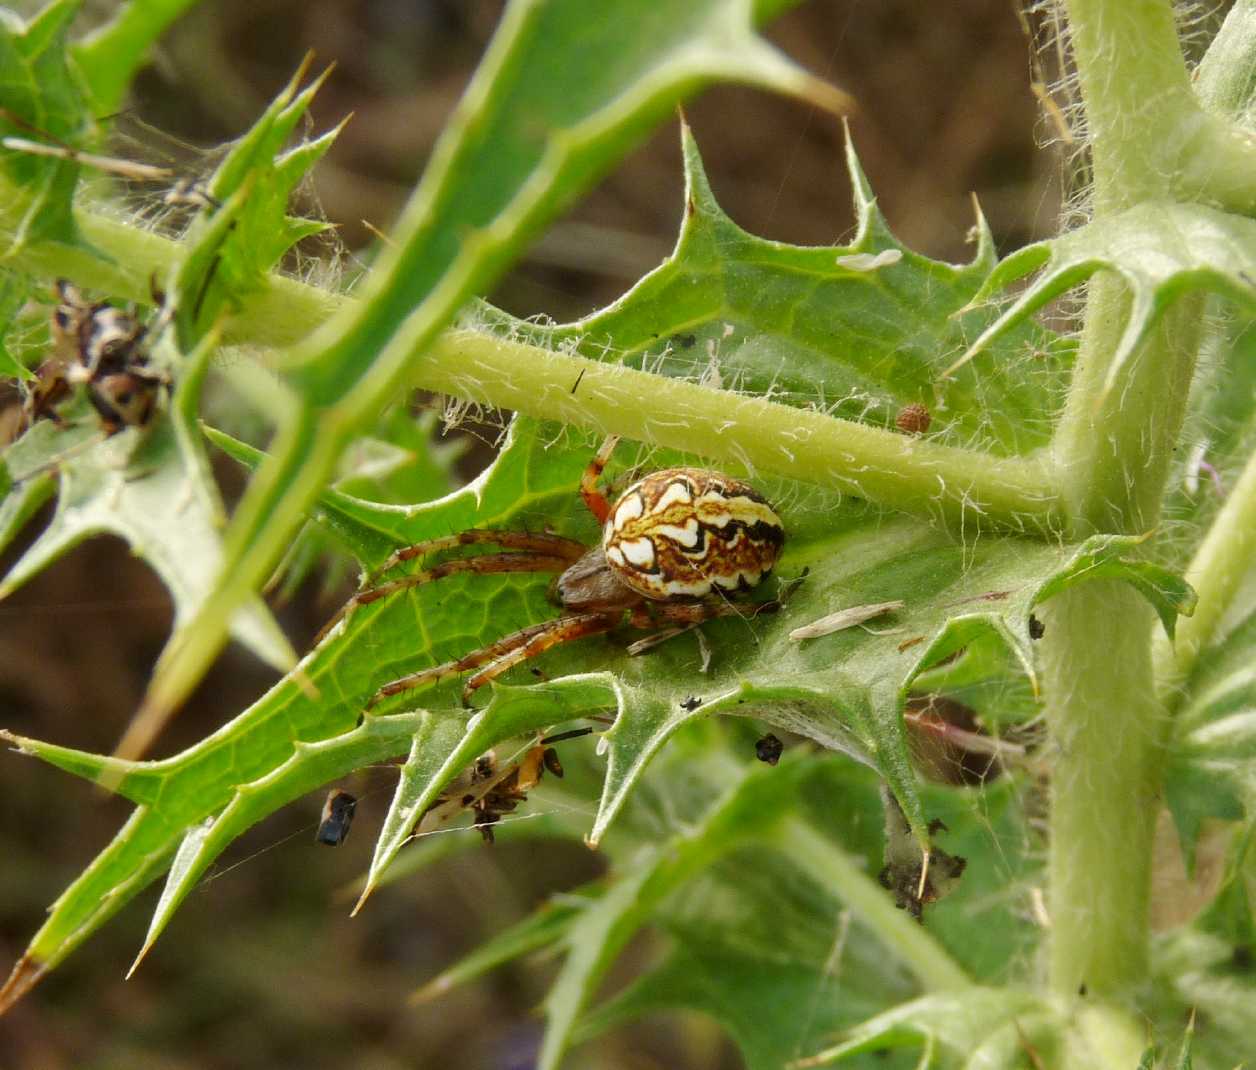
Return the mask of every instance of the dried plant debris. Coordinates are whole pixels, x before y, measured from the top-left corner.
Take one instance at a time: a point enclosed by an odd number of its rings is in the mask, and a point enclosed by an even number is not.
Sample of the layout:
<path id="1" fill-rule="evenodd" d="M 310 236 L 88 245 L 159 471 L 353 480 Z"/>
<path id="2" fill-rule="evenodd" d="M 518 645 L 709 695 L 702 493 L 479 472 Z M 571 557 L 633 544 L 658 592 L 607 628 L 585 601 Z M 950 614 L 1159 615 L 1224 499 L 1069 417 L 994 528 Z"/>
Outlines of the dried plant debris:
<path id="1" fill-rule="evenodd" d="M 908 911 L 916 920 L 921 920 L 924 906 L 942 898 L 954 889 L 968 864 L 965 858 L 951 855 L 937 847 L 931 847 L 927 855 L 913 835 L 902 809 L 892 793 L 883 784 L 881 792 L 885 813 L 886 835 L 884 865 L 878 877 L 881 884 L 893 893 L 897 907 Z M 939 820 L 929 825 L 930 835 L 947 830 Z"/>
<path id="2" fill-rule="evenodd" d="M 888 602 L 860 605 L 846 608 L 827 615 L 809 624 L 793 629 L 789 634 L 790 638 L 797 641 L 818 638 L 842 630 L 862 624 L 868 620 L 904 608 L 905 602 L 897 600 Z"/>

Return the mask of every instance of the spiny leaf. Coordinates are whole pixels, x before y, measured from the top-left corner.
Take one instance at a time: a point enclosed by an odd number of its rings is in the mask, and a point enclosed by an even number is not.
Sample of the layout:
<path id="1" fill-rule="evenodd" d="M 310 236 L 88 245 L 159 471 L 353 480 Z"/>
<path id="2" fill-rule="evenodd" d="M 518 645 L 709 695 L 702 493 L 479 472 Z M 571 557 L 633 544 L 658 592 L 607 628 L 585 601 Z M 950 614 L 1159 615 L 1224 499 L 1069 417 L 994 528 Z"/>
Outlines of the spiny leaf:
<path id="1" fill-rule="evenodd" d="M 13 354 L 5 343 L 6 337 L 10 330 L 15 315 L 27 297 L 29 288 L 28 281 L 15 273 L 7 271 L 0 271 L 0 376 L 15 378 L 21 380 L 28 380 L 34 377 L 32 372 L 19 360 Z"/>
<path id="2" fill-rule="evenodd" d="M 1231 628 L 1198 657 L 1173 724 L 1173 741 L 1166 778 L 1167 801 L 1189 861 L 1203 820 L 1209 816 L 1231 820 L 1256 817 L 1256 677 L 1252 670 L 1253 652 L 1256 648 L 1256 611 L 1249 611 L 1234 622 Z"/>
<path id="3" fill-rule="evenodd" d="M 27 23 L 7 9 L 0 8 L 0 136 L 45 142 L 48 137 L 64 146 L 83 147 L 93 130 L 85 96 L 76 71 L 67 60 L 66 40 L 68 28 L 80 5 L 78 0 L 54 0 Z M 72 214 L 72 199 L 78 176 L 78 164 L 68 159 L 53 158 L 0 147 L 0 167 L 30 195 L 23 221 L 15 227 L 8 253 L 30 242 L 49 240 L 77 245 L 81 239 Z"/>
<path id="4" fill-rule="evenodd" d="M 435 802 L 440 790 L 480 756 L 501 742 L 598 710 L 617 707 L 617 694 L 612 676 L 601 673 L 567 677 L 553 683 L 527 688 L 496 686 L 488 705 L 466 722 L 448 717 L 416 735 L 378 841 L 365 886 L 354 914 L 374 889 L 381 876 L 411 834 L 423 813 Z"/>
<path id="5" fill-rule="evenodd" d="M 799 1068 L 833 1065 L 850 1056 L 866 1052 L 882 1051 L 907 1045 L 923 1048 L 922 1065 L 934 1066 L 933 1053 L 937 1051 L 946 1055 L 946 1065 L 957 1066 L 977 1052 L 985 1052 L 989 1058 L 980 1065 L 1008 1069 L 1021 1064 L 1017 1056 L 1024 1054 L 1024 1045 L 1032 1042 L 1036 1033 L 1060 1028 L 1053 1011 L 1042 995 L 1010 986 L 1005 988 L 972 988 L 962 992 L 933 995 L 905 1003 L 876 1016 L 849 1032 L 845 1040 L 812 1056 L 793 1062 L 790 1067 Z"/>
<path id="6" fill-rule="evenodd" d="M 1019 324 L 1000 341 L 997 371 L 968 372 L 948 385 L 943 405 L 935 386 L 942 367 L 994 318 L 990 308 L 965 309 L 995 266 L 994 247 L 984 217 L 977 211 L 973 260 L 958 266 L 927 259 L 906 248 L 890 232 L 848 137 L 845 157 L 854 192 L 857 233 L 847 246 L 799 247 L 755 237 L 738 227 L 721 209 L 708 182 L 694 137 L 682 126 L 687 188 L 684 221 L 674 255 L 610 307 L 572 324 L 550 327 L 515 321 L 485 307 L 480 315 L 491 328 L 536 344 L 728 388 L 772 396 L 776 400 L 892 429 L 902 407 L 922 403 L 931 414 L 929 438 L 1004 454 L 1024 453 L 1046 444 L 1071 364 L 1072 344 L 1031 322 Z"/>
<path id="7" fill-rule="evenodd" d="M 501 931 L 480 945 L 450 968 L 446 969 L 415 991 L 410 998 L 411 1003 L 427 1002 L 439 998 L 455 987 L 468 983 L 504 963 L 535 952 L 544 951 L 555 953 L 561 949 L 574 923 L 588 907 L 605 893 L 600 881 L 566 893 L 559 899 L 553 899 L 515 925 Z"/>
<path id="8" fill-rule="evenodd" d="M 88 779 L 109 782 L 119 793 L 142 802 L 116 838 L 56 901 L 47 920 L 0 991 L 1 1013 L 169 866 L 181 845 L 186 845 L 180 869 L 164 895 L 144 950 L 150 945 L 190 886 L 187 875 L 202 870 L 222 846 L 266 814 L 309 791 L 356 768 L 403 754 L 418 723 L 411 714 L 372 718 L 337 735 L 308 743 L 288 735 L 288 727 L 311 735 L 312 725 L 300 722 L 302 693 L 289 683 L 288 703 L 226 733 L 230 743 L 195 747 L 173 758 L 155 762 L 132 762 L 88 754 L 7 734 L 2 735 L 26 752 Z M 188 840 L 188 833 L 204 826 L 204 831 Z M 289 724 L 285 714 L 299 719 Z"/>
<path id="9" fill-rule="evenodd" d="M 481 634 L 522 624 L 545 614 L 544 586 L 533 579 L 522 585 L 491 581 L 487 586 L 445 584 L 434 600 L 424 595 L 424 622 L 416 633 L 410 599 L 364 608 L 279 684 L 222 730 L 176 757 L 159 762 L 124 763 L 21 741 L 23 749 L 92 779 L 101 778 L 128 797 L 141 789 L 137 785 L 159 785 L 117 838 L 61 896 L 0 998 L 0 1011 L 164 871 L 187 830 L 224 813 L 242 787 L 254 786 L 236 803 L 222 829 L 261 820 L 288 790 L 312 791 L 325 767 L 317 757 L 291 763 L 298 744 L 342 740 L 350 761 L 365 764 L 405 754 L 421 724 L 417 716 L 368 718 L 361 729 L 378 749 L 367 756 L 353 749 L 356 725 L 369 695 L 398 665 L 429 657 L 435 662 L 462 651 Z M 389 521 L 424 538 L 481 523 L 505 526 L 532 515 L 562 515 L 558 504 L 570 501 L 584 456 L 562 455 L 546 465 L 539 436 L 524 435 L 480 481 L 442 500 L 414 509 L 389 506 Z M 464 724 L 468 713 L 458 707 L 450 713 Z M 285 771 L 271 791 L 268 776 Z"/>
<path id="10" fill-rule="evenodd" d="M 562 747 L 563 780 L 548 777 L 527 792 L 528 806 L 520 814 L 508 814 L 493 824 L 494 843 L 502 843 L 568 840 L 583 844 L 588 830 L 586 807 L 592 785 L 601 780 L 603 764 L 586 740 Z M 429 867 L 454 855 L 478 848 L 481 839 L 450 834 L 457 826 L 446 823 L 455 816 L 473 817 L 470 807 L 463 806 L 461 815 L 450 812 L 453 808 L 436 812 L 430 824 L 421 819 L 419 825 L 375 884 L 376 889 L 411 878 Z M 496 752 L 498 772 L 512 768 L 518 759 L 525 758 L 537 739 L 534 735 Z M 357 902 L 367 885 L 367 874 L 343 889 L 344 898 Z M 458 798 L 448 788 L 443 796 L 453 802 Z"/>
<path id="11" fill-rule="evenodd" d="M 566 1052 L 579 1012 L 592 997 L 611 963 L 637 930 L 649 920 L 663 898 L 736 847 L 766 837 L 787 811 L 781 802 L 793 794 L 804 766 L 793 763 L 780 769 L 731 770 L 723 792 L 697 825 L 634 859 L 634 863 L 573 921 L 565 935 L 567 957 L 545 1001 L 548 1025 L 538 1062 L 538 1070 L 555 1070 Z"/>
<path id="12" fill-rule="evenodd" d="M 219 648 L 231 608 L 263 582 L 278 562 L 307 509 L 322 491 L 352 434 L 370 424 L 408 381 L 425 348 L 470 296 L 487 289 L 534 235 L 635 143 L 685 95 L 706 82 L 720 79 L 759 84 L 841 109 L 847 98 L 798 68 L 754 34 L 753 19 L 765 15 L 742 0 L 669 0 L 644 6 L 627 0 L 600 5 L 598 19 L 590 21 L 583 0 L 512 4 L 480 69 L 432 157 L 432 165 L 364 289 L 365 301 L 345 312 L 295 351 L 285 365 L 300 396 L 299 408 L 277 435 L 273 459 L 255 478 L 231 527 L 222 585 L 197 622 L 197 639 L 155 677 L 145 704 L 160 716 L 183 699 Z"/>
<path id="13" fill-rule="evenodd" d="M 297 94 L 304 65 L 253 127 L 230 151 L 210 181 L 205 211 L 192 226 L 183 257 L 170 280 L 167 301 L 173 308 L 175 342 L 165 337 L 168 365 L 178 367 L 178 384 L 171 409 L 171 419 L 188 475 L 221 527 L 221 508 L 198 425 L 201 391 L 225 313 L 243 297 L 263 285 L 267 274 L 302 230 L 284 212 L 293 187 L 329 146 L 335 132 L 280 155 L 296 124 L 304 116 L 321 79 Z M 132 759 L 143 754 L 159 731 L 164 720 L 150 709 L 138 712 L 119 745 L 118 754 Z M 187 646 L 199 643 L 199 631 L 177 629 L 156 666 L 156 675 Z M 284 670 L 290 669 L 297 659 L 275 628 L 279 641 L 266 656 Z M 261 604 L 255 595 L 251 600 L 255 613 Z M 220 558 L 211 562 L 217 576 Z"/>
<path id="14" fill-rule="evenodd" d="M 294 190 L 334 141 L 340 127 L 283 151 L 330 69 L 298 93 L 311 57 L 307 59 L 250 130 L 232 148 L 205 186 L 209 201 L 201 218 L 194 224 L 173 287 L 179 296 L 175 315 L 182 347 L 189 350 L 224 309 L 230 311 L 267 284 L 267 274 L 296 241 L 325 227 L 317 221 L 292 219 L 285 213 Z"/>
<path id="15" fill-rule="evenodd" d="M 981 301 L 1033 270 L 1045 268 L 1031 286 L 943 374 L 948 377 L 1037 310 L 1101 269 L 1118 273 L 1128 286 L 1131 294 L 1127 324 L 1104 385 L 1105 393 L 1111 390 L 1163 312 L 1181 293 L 1203 289 L 1221 294 L 1249 313 L 1256 310 L 1256 289 L 1249 270 L 1256 257 L 1256 221 L 1195 204 L 1145 203 L 1113 216 L 1101 218 L 1061 237 L 1027 246 L 1002 261 L 973 300 Z"/>
<path id="16" fill-rule="evenodd" d="M 808 806 L 788 819 L 786 829 L 809 817 L 829 834 L 797 837 L 783 829 L 759 843 L 738 851 L 689 882 L 657 911 L 652 921 L 668 935 L 667 955 L 611 999 L 582 1016 L 577 1042 L 631 1019 L 684 1007 L 711 1015 L 731 1034 L 750 1070 L 775 1070 L 819 1048 L 825 1040 L 888 1007 L 910 999 L 939 978 L 912 976 L 923 958 L 897 940 L 898 932 L 867 912 L 848 877 L 832 880 L 830 865 L 815 865 L 818 856 L 848 857 L 844 868 L 865 882 L 881 863 L 877 778 L 833 755 L 798 755 L 790 757 L 811 765 L 800 791 Z M 1026 950 L 1033 937 L 1022 922 L 1020 880 L 1032 880 L 1030 845 L 1023 842 L 1025 820 L 1018 812 L 1016 786 L 1004 782 L 978 794 L 929 790 L 926 806 L 944 817 L 949 827 L 945 842 L 969 859 L 962 886 L 950 898 L 930 908 L 923 929 L 891 910 L 913 935 L 937 938 L 959 965 L 992 982 L 1003 979 L 1008 959 Z M 632 854 L 621 847 L 613 855 L 632 866 Z M 649 784 L 657 785 L 661 774 L 652 769 Z"/>
<path id="17" fill-rule="evenodd" d="M 169 420 L 159 415 L 150 430 L 129 429 L 104 440 L 84 411 L 85 422 L 64 432 L 43 420 L 5 452 L 5 462 L 16 481 L 3 506 L 6 537 L 19 528 L 57 486 L 57 509 L 49 524 L 0 582 L 1 599 L 88 537 L 99 534 L 117 534 L 158 573 L 176 603 L 172 643 L 183 634 L 209 591 L 221 561 L 216 488 L 200 479 L 197 461 L 188 453 Z M 252 598 L 232 622 L 232 634 L 266 660 L 280 668 L 289 668 L 293 659 L 286 639 L 260 601 Z M 56 467 L 55 482 L 46 469 Z"/>

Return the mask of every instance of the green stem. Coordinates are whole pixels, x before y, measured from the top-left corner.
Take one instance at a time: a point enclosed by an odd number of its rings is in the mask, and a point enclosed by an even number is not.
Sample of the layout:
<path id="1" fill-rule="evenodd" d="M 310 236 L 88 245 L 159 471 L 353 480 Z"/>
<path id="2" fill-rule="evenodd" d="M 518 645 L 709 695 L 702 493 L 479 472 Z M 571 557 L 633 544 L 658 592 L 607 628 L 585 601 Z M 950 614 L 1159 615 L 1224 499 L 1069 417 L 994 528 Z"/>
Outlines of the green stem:
<path id="1" fill-rule="evenodd" d="M 1202 304 L 1199 298 L 1179 300 L 1133 360 L 1115 390 L 1103 389 L 1128 316 L 1129 300 L 1125 286 L 1115 277 L 1099 276 L 1091 282 L 1074 380 L 1054 443 L 1066 500 L 1078 536 L 1097 531 L 1143 532 L 1155 525 L 1168 468 L 1181 426 L 1198 343 Z M 1092 140 L 1094 217 L 1116 214 L 1142 202 L 1170 198 L 1177 142 L 1197 111 L 1176 33 L 1172 5 L 1165 0 L 1068 0 L 1070 31 Z"/>
<path id="2" fill-rule="evenodd" d="M 1146 978 L 1152 831 L 1158 806 L 1160 728 L 1165 715 L 1153 683 L 1150 643 L 1153 614 L 1138 594 L 1124 585 L 1103 581 L 1072 588 L 1044 606 L 1043 681 L 1054 752 L 1050 825 L 1050 984 L 1057 993 L 1072 998 L 1083 985 L 1094 997 L 1125 997 Z M 1199 339 L 1200 300 L 1179 301 L 1127 366 L 1112 391 L 1103 389 L 1129 310 L 1129 294 L 1117 279 L 1101 276 L 1091 283 L 1074 381 L 1053 446 L 1074 538 L 1098 531 L 1137 533 L 1154 528 L 1172 455 L 1181 427 Z M 1070 31 L 1092 142 L 1096 218 L 1170 196 L 1182 143 L 1197 129 L 1195 103 L 1168 0 L 1066 0 Z"/>
<path id="3" fill-rule="evenodd" d="M 1177 34 L 1172 4 L 1166 0 L 1066 0 L 1070 37 L 1083 96 L 1094 171 L 1094 206 L 1096 215 L 1112 214 L 1139 203 L 1167 196 L 1172 174 L 1158 165 L 1176 156 L 1174 143 L 1178 121 L 1197 110 Z"/>
<path id="4" fill-rule="evenodd" d="M 1157 799 L 1159 725 L 1164 714 L 1152 682 L 1149 636 L 1154 617 L 1141 596 L 1124 583 L 1097 580 L 1071 589 L 1043 605 L 1043 681 L 1055 760 L 1052 771 L 1048 908 L 1051 916 L 1049 967 L 1051 986 L 1062 995 L 1072 997 L 1084 987 L 1093 997 L 1123 996 L 1146 978 L 1150 858 Z"/>
<path id="5" fill-rule="evenodd" d="M 1180 685 L 1189 675 L 1202 649 L 1211 641 L 1222 618 L 1228 609 L 1241 581 L 1256 560 L 1256 454 L 1248 461 L 1237 483 L 1231 490 L 1185 572 L 1185 578 L 1192 584 L 1199 598 L 1194 615 L 1179 620 L 1174 641 L 1162 636 L 1158 639 L 1155 658 L 1159 694 L 1172 709 Z"/>
<path id="6" fill-rule="evenodd" d="M 1213 202 L 1233 211 L 1256 216 L 1256 0 L 1237 0 L 1211 44 L 1195 75 L 1194 90 L 1202 109 L 1195 137 L 1185 146 L 1179 162 L 1177 188 L 1185 197 Z"/>
<path id="7" fill-rule="evenodd" d="M 954 524 L 988 523 L 1046 534 L 1060 524 L 1046 466 L 1033 459 L 996 458 L 922 441 L 863 424 L 658 375 L 516 343 L 477 331 L 450 331 L 443 335 L 425 356 L 416 385 L 476 401 L 699 454 L 750 471 L 761 470 L 823 486 Z"/>
<path id="8" fill-rule="evenodd" d="M 110 113 L 118 108 L 137 70 L 145 63 L 149 50 L 160 34 L 196 0 L 130 0 L 116 13 L 111 21 L 96 30 L 76 45 L 74 50 L 80 68 L 92 92 L 96 106 L 103 113 Z"/>
<path id="9" fill-rule="evenodd" d="M 1068 1067 L 1096 1067 L 1132 1070 L 1142 1065 L 1141 1056 L 1148 1046 L 1147 1027 L 1145 1022 L 1132 1017 L 1116 1008 L 1099 1006 L 1089 1006 L 1080 1010 L 1073 1023 L 1065 1044 L 1066 1055 L 1064 1065 Z"/>
<path id="10" fill-rule="evenodd" d="M 1256 0 L 1237 0 L 1211 44 L 1197 71 L 1195 90 L 1203 106 L 1218 115 L 1238 119 L 1249 113 L 1256 102 Z"/>
<path id="11" fill-rule="evenodd" d="M 884 889 L 839 847 L 798 818 L 788 818 L 773 833 L 772 844 L 823 886 L 830 889 L 915 975 L 925 989 L 932 991 L 950 991 L 970 987 L 973 982 L 928 931 L 895 905 Z"/>
<path id="12" fill-rule="evenodd" d="M 1202 335 L 1203 296 L 1196 294 L 1183 296 L 1165 313 L 1111 390 L 1105 388 L 1111 361 L 1118 348 L 1129 313 L 1129 295 L 1121 280 L 1107 274 L 1091 280 L 1074 377 L 1052 447 L 1062 494 L 1076 539 L 1098 532 L 1146 533 L 1158 523 L 1163 492 L 1186 411 L 1189 388 Z"/>
<path id="13" fill-rule="evenodd" d="M 444 333 L 417 364 L 415 386 L 681 450 L 746 469 L 769 472 L 826 486 L 966 530 L 990 526 L 1047 537 L 1057 536 L 1063 524 L 1049 466 L 1038 458 L 996 458 L 781 404 L 504 340 L 485 332 L 461 330 Z M 77 216 L 86 239 L 112 257 L 107 261 L 90 249 L 48 244 L 21 249 L 21 268 L 47 276 L 68 275 L 84 286 L 133 300 L 148 301 L 152 278 L 163 279 L 181 255 L 178 243 L 90 212 Z M 257 345 L 290 346 L 353 300 L 274 274 L 263 288 L 229 324 L 224 336 Z M 0 178 L 0 234 L 22 214 Z"/>

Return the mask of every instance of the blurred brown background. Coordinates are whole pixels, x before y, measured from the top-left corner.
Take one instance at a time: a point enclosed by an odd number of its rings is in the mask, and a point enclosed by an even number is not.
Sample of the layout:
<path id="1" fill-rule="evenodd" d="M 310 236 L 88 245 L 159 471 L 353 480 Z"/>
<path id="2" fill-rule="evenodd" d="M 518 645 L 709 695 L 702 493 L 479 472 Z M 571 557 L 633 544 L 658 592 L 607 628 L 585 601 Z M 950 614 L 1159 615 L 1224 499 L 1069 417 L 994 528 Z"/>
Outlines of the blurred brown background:
<path id="1" fill-rule="evenodd" d="M 0 1068 L 31 1068 L 459 1067 L 468 1070 L 522 1070 L 531 1066 L 541 1030 L 533 1011 L 546 990 L 547 967 L 511 966 L 428 1007 L 407 1008 L 404 995 L 444 965 L 530 910 L 547 892 L 571 886 L 595 873 L 599 862 L 580 847 L 478 849 L 379 894 L 353 922 L 335 892 L 363 870 L 394 781 L 389 770 L 374 770 L 348 785 L 361 799 L 354 836 L 335 853 L 312 844 L 321 795 L 279 813 L 236 845 L 186 906 L 133 981 L 121 979 L 144 934 L 156 889 L 142 896 L 0 1023 Z M 851 123 L 858 150 L 890 223 L 905 242 L 934 257 L 966 260 L 972 191 L 980 197 L 1002 254 L 1051 231 L 1058 212 L 1057 155 L 1034 146 L 1042 128 L 1030 83 L 1030 49 L 1011 0 L 810 0 L 767 31 L 789 54 L 854 94 L 863 110 Z M 356 113 L 316 175 L 315 196 L 351 251 L 371 240 L 363 221 L 387 230 L 497 22 L 501 4 L 461 0 L 220 0 L 194 11 L 173 29 L 118 127 L 143 142 L 143 121 L 194 146 L 212 147 L 240 133 L 293 72 L 307 48 L 339 65 L 312 108 L 319 131 Z M 111 750 L 135 707 L 172 619 L 164 589 L 119 541 L 96 539 L 0 606 L 0 724 L 17 732 L 95 751 Z M 853 221 L 839 123 L 788 100 L 736 88 L 719 88 L 686 106 L 717 195 L 739 224 L 766 237 L 822 245 L 850 236 Z M 610 301 L 670 251 L 681 214 L 682 178 L 676 126 L 668 123 L 546 236 L 491 297 L 512 313 L 571 319 Z M 45 908 L 117 830 L 129 808 L 48 767 L 0 753 L 0 969 L 7 970 L 39 923 Z M 631 1070 L 738 1067 L 738 1055 L 708 1023 L 678 1016 L 583 1048 L 568 1064 Z M 223 724 L 273 682 L 253 658 L 233 648 L 223 658 L 162 742 L 168 754 Z M 296 643 L 305 643 L 332 608 L 311 589 L 279 612 Z M 154 153 L 172 146 L 153 135 Z"/>

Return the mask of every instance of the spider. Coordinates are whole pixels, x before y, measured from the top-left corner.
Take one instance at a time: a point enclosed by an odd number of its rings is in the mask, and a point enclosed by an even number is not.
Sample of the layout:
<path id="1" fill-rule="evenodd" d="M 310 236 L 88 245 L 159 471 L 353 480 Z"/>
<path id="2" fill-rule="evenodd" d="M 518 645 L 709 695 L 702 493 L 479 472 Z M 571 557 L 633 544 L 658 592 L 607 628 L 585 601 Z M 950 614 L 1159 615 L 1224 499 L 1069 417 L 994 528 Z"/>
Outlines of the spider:
<path id="1" fill-rule="evenodd" d="M 25 425 L 46 417 L 61 425 L 62 421 L 55 408 L 77 384 L 86 384 L 88 398 L 100 417 L 102 428 L 110 436 L 129 426 L 145 426 L 151 419 L 160 390 L 170 384 L 167 375 L 150 367 L 144 341 L 149 330 L 133 316 L 105 302 L 89 303 L 77 288 L 62 278 L 55 283 L 59 303 L 50 318 L 54 345 L 53 356 L 40 365 L 22 408 Z"/>
<path id="2" fill-rule="evenodd" d="M 582 499 L 603 528 L 600 544 L 592 548 L 578 541 L 551 534 L 476 529 L 398 549 L 374 574 L 458 545 L 493 544 L 503 551 L 444 561 L 359 592 L 323 630 L 324 635 L 352 608 L 456 573 L 557 572 L 550 596 L 566 611 L 561 616 L 525 627 L 459 658 L 402 677 L 380 687 L 367 705 L 368 710 L 387 697 L 475 670 L 463 686 L 462 699 L 468 705 L 473 692 L 515 666 L 562 643 L 611 631 L 624 623 L 643 630 L 675 628 L 741 612 L 744 608 L 730 598 L 754 588 L 769 574 L 783 547 L 784 529 L 772 506 L 748 484 L 714 471 L 684 466 L 657 471 L 630 485 L 612 505 L 596 485 L 618 441 L 611 436 L 585 469 L 580 488 Z M 780 608 L 774 601 L 751 606 L 752 614 Z"/>

